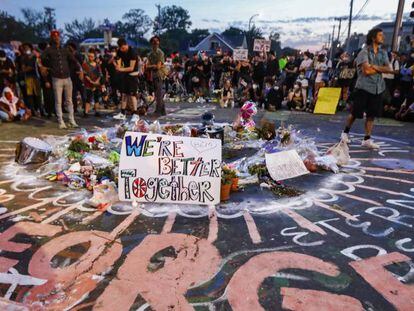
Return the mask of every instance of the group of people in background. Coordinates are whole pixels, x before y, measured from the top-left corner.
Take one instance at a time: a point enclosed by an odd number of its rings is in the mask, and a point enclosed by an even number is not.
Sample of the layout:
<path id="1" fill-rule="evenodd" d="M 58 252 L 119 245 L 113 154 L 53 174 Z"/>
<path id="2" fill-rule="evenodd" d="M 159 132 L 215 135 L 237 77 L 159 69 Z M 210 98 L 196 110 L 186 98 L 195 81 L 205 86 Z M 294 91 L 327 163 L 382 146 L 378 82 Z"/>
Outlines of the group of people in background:
<path id="1" fill-rule="evenodd" d="M 218 49 L 212 54 L 200 51 L 191 55 L 176 52 L 166 57 L 160 48 L 160 37 L 154 36 L 150 41 L 152 50 L 144 55 L 129 45 L 125 39 L 118 39 L 118 45 L 101 50 L 97 48 L 81 49 L 73 42 L 62 44 L 59 32 L 55 30 L 51 32 L 50 43 L 41 43 L 35 46 L 29 43 L 23 43 L 13 59 L 7 57 L 5 52 L 0 49 L 0 117 L 3 121 L 26 120 L 33 116 L 50 118 L 55 115 L 60 128 L 77 127 L 76 116 L 88 117 L 92 115 L 100 117 L 102 108 L 118 108 L 119 112 L 114 118 L 124 119 L 128 113 L 146 114 L 151 104 L 155 103 L 154 116 L 166 115 L 164 100 L 176 98 L 183 101 L 202 103 L 217 98 L 221 107 L 238 107 L 247 101 L 256 102 L 259 107 L 272 111 L 285 107 L 291 110 L 313 112 L 321 87 L 341 87 L 339 109 L 343 109 L 354 100 L 357 78 L 356 57 L 360 51 L 351 54 L 341 51 L 331 56 L 326 49 L 315 53 L 299 52 L 294 55 L 276 55 L 274 51 L 257 52 L 247 59 L 236 60 L 231 53 Z M 386 84 L 386 90 L 381 97 L 382 115 L 403 120 L 412 120 L 414 107 L 414 51 L 409 55 L 392 52 L 387 55 L 390 71 L 382 75 Z M 68 121 L 63 120 L 64 112 L 68 112 Z"/>

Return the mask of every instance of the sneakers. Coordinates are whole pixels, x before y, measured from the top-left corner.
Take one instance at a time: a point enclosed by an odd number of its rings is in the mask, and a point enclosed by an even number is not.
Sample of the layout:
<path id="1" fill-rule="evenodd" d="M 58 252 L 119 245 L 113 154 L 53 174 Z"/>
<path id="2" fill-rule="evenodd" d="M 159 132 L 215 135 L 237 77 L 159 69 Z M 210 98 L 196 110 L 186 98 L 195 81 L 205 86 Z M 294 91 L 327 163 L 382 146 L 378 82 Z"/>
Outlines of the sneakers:
<path id="1" fill-rule="evenodd" d="M 124 114 L 120 113 L 119 113 L 115 115 L 114 114 L 113 119 L 118 120 L 125 120 L 126 118 L 126 116 Z"/>
<path id="2" fill-rule="evenodd" d="M 348 144 L 352 142 L 351 141 L 348 134 L 343 132 L 342 131 L 341 137 L 341 141 L 342 141 Z"/>
<path id="3" fill-rule="evenodd" d="M 67 129 L 67 127 L 65 123 L 63 122 L 65 121 L 60 121 L 58 126 L 60 130 L 61 129 Z"/>
<path id="4" fill-rule="evenodd" d="M 363 140 L 361 146 L 369 149 L 380 149 L 380 146 L 378 144 L 374 143 L 375 142 L 371 139 L 366 139 L 368 140 Z"/>

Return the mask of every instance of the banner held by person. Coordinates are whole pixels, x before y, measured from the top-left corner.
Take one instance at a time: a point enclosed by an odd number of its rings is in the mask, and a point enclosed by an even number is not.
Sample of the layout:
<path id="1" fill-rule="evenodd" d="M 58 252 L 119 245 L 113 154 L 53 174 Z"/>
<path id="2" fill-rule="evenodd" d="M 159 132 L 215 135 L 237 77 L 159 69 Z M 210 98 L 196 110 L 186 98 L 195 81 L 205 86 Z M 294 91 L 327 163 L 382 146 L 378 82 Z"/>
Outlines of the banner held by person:
<path id="1" fill-rule="evenodd" d="M 270 40 L 260 39 L 255 39 L 254 42 L 254 46 L 253 51 L 257 52 L 261 52 L 266 51 L 264 52 L 269 52 L 271 47 L 271 42 Z"/>
<path id="2" fill-rule="evenodd" d="M 248 61 L 248 50 L 246 49 L 234 49 L 233 52 L 233 59 L 236 61 Z"/>
<path id="3" fill-rule="evenodd" d="M 119 168 L 119 180 L 118 184 L 120 200 L 147 203 L 175 203 L 209 205 L 214 205 L 220 202 L 222 144 L 221 140 L 215 139 L 182 137 L 134 132 L 127 132 L 124 137 Z"/>
<path id="4" fill-rule="evenodd" d="M 341 88 L 332 88 L 324 87 L 319 90 L 318 96 L 315 108 L 314 110 L 314 114 L 335 114 L 340 97 L 341 93 Z"/>

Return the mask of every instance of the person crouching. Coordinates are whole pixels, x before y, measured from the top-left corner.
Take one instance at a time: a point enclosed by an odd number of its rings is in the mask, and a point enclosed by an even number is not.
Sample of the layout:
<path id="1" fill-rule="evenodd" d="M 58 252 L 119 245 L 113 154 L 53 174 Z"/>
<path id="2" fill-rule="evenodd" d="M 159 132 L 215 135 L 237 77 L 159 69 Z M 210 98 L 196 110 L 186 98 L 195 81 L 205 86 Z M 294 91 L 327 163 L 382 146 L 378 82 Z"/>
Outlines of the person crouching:
<path id="1" fill-rule="evenodd" d="M 0 119 L 3 121 L 16 121 L 20 120 L 25 121 L 30 118 L 32 114 L 31 110 L 26 107 L 22 100 L 15 96 L 12 90 L 7 86 L 3 91 L 2 96 L 0 99 Z"/>

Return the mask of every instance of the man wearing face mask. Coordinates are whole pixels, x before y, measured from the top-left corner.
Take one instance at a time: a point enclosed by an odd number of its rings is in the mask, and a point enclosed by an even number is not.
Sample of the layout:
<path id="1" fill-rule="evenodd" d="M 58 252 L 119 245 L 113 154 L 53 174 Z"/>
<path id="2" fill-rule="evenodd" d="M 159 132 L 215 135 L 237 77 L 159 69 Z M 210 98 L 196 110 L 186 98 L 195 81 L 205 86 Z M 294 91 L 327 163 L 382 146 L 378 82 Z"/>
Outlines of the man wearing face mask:
<path id="1" fill-rule="evenodd" d="M 36 72 L 36 68 L 37 58 L 33 52 L 33 46 L 29 43 L 23 43 L 23 54 L 21 58 L 21 65 L 22 71 L 24 75 L 24 84 L 26 91 L 26 103 L 29 108 L 37 116 L 44 115 L 41 105 L 41 91 L 40 82 L 37 76 Z"/>
<path id="2" fill-rule="evenodd" d="M 45 77 L 50 72 L 52 78 L 52 82 L 55 98 L 55 108 L 60 130 L 61 129 L 67 129 L 66 125 L 63 119 L 62 106 L 62 96 L 64 93 L 67 107 L 69 114 L 69 127 L 74 128 L 78 127 L 74 117 L 74 109 L 72 99 L 73 86 L 70 77 L 70 66 L 75 66 L 79 68 L 79 73 L 81 70 L 80 65 L 69 50 L 61 46 L 60 35 L 56 29 L 51 32 L 51 39 L 50 46 L 44 52 L 41 58 L 42 65 L 41 68 L 42 73 Z"/>

